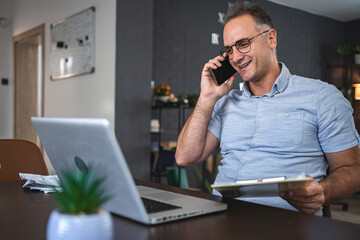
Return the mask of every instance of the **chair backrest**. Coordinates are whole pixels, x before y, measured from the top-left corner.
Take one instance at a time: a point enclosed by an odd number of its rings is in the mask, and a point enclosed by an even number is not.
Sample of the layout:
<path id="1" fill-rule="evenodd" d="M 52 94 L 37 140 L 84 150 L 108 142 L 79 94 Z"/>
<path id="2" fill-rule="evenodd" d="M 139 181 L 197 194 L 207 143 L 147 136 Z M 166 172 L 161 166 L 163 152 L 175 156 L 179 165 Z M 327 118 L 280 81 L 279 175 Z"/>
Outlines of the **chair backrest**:
<path id="1" fill-rule="evenodd" d="M 323 205 L 323 217 L 331 218 L 331 206 L 329 205 Z"/>
<path id="2" fill-rule="evenodd" d="M 328 205 L 323 205 L 323 217 L 331 218 L 331 208 L 330 204 L 326 204 Z M 331 173 L 330 165 L 327 169 L 326 174 L 328 177 Z"/>
<path id="3" fill-rule="evenodd" d="M 42 154 L 40 150 L 37 145 L 31 142 L 25 140 L 11 139 L 0 139 L 0 182 L 15 181 L 20 180 L 19 173 L 31 173 L 35 174 L 48 175 L 48 171 Z"/>

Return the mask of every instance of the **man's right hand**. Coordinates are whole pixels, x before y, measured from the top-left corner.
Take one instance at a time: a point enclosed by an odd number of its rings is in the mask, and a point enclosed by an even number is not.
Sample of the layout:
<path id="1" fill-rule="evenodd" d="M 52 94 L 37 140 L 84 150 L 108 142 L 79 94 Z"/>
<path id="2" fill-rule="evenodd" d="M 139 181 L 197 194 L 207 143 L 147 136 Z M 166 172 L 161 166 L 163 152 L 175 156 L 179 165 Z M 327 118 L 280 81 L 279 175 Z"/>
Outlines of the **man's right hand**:
<path id="1" fill-rule="evenodd" d="M 234 81 L 236 77 L 235 74 L 231 77 L 224 83 L 219 86 L 217 86 L 210 69 L 216 69 L 222 66 L 221 62 L 225 60 L 226 59 L 222 56 L 217 56 L 204 65 L 204 67 L 202 71 L 201 82 L 201 90 L 200 97 L 203 98 L 211 99 L 214 103 L 220 98 L 229 92 Z"/>
<path id="2" fill-rule="evenodd" d="M 200 162 L 207 158 L 207 157 L 219 147 L 219 141 L 211 132 L 207 130 L 213 109 L 216 101 L 229 92 L 235 79 L 235 76 L 230 77 L 228 81 L 219 86 L 217 86 L 213 77 L 210 69 L 216 69 L 221 66 L 221 61 L 225 60 L 223 56 L 218 56 L 205 64 L 202 72 L 201 83 L 201 90 L 199 98 L 195 107 L 192 113 L 183 128 L 179 136 L 177 143 L 177 147 L 175 157 L 177 164 L 181 166 L 189 166 Z"/>

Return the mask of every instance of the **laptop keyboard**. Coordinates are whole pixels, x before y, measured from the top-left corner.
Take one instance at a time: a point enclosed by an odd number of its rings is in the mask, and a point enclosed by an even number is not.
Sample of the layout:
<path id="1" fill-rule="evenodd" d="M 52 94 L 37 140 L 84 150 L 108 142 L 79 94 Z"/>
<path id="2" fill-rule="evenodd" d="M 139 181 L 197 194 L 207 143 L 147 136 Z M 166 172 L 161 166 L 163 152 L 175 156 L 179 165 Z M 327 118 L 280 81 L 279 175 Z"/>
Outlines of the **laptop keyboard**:
<path id="1" fill-rule="evenodd" d="M 149 214 L 152 213 L 160 212 L 170 210 L 177 209 L 181 208 L 181 207 L 165 203 L 154 200 L 141 197 L 142 200 L 146 209 L 146 210 Z"/>

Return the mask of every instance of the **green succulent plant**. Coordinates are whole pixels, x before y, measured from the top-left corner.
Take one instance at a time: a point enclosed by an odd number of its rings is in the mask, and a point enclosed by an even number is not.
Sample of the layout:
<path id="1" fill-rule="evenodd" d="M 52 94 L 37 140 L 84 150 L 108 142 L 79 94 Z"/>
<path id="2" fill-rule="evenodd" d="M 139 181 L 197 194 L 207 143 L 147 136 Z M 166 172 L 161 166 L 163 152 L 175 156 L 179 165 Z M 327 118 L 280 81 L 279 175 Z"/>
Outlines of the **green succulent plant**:
<path id="1" fill-rule="evenodd" d="M 101 205 L 108 201 L 112 197 L 105 195 L 105 191 L 101 189 L 101 185 L 105 179 L 103 178 L 95 177 L 95 175 L 91 168 L 89 168 L 84 171 L 79 171 L 76 169 L 72 169 L 66 170 L 62 172 L 62 180 L 59 182 L 61 190 L 55 189 L 54 196 L 58 203 L 59 204 L 58 211 L 62 213 L 71 214 L 89 214 L 96 213 L 100 209 Z"/>

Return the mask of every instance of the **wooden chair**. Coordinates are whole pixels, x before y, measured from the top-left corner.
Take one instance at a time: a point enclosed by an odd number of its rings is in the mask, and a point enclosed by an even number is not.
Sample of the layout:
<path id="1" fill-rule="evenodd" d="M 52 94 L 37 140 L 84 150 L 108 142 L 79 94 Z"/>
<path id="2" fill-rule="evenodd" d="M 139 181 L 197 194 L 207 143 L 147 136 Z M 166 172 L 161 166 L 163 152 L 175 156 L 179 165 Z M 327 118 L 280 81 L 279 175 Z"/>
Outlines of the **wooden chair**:
<path id="1" fill-rule="evenodd" d="M 331 205 L 323 205 L 323 216 L 326 217 L 331 218 Z M 332 203 L 332 205 L 341 205 L 343 211 L 347 211 L 349 207 L 348 203 L 346 202 L 341 201 L 339 202 Z M 329 166 L 326 173 L 327 175 L 327 176 L 331 174 L 331 170 Z"/>
<path id="2" fill-rule="evenodd" d="M 328 205 L 323 205 L 323 217 L 331 218 L 331 208 L 330 204 L 326 204 Z M 331 174 L 330 165 L 327 169 L 326 174 L 327 176 Z"/>
<path id="3" fill-rule="evenodd" d="M 48 175 L 48 171 L 42 154 L 40 150 L 37 145 L 31 142 L 25 140 L 11 139 L 0 139 L 0 182 L 16 181 L 20 180 L 19 173 L 31 173 L 35 174 Z"/>
<path id="4" fill-rule="evenodd" d="M 323 205 L 323 217 L 331 218 L 331 206 L 329 205 Z"/>

